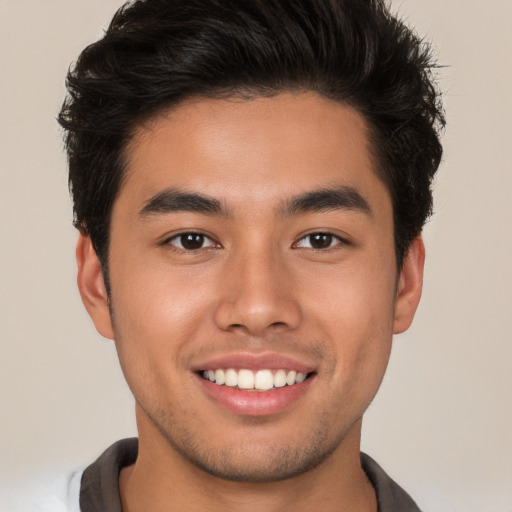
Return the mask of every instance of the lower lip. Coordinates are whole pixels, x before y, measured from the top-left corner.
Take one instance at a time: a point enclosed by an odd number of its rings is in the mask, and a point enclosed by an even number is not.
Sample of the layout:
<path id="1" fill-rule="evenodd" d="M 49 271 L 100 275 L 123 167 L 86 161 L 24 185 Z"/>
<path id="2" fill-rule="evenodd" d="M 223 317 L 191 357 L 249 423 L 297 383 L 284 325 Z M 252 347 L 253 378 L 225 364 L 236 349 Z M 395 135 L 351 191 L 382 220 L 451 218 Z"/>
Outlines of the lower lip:
<path id="1" fill-rule="evenodd" d="M 314 378 L 314 374 L 301 383 L 274 389 L 267 391 L 246 391 L 224 385 L 218 385 L 197 375 L 200 384 L 207 395 L 224 408 L 237 415 L 252 416 L 263 416 L 277 414 L 286 410 L 296 403 L 305 393 L 309 388 Z"/>

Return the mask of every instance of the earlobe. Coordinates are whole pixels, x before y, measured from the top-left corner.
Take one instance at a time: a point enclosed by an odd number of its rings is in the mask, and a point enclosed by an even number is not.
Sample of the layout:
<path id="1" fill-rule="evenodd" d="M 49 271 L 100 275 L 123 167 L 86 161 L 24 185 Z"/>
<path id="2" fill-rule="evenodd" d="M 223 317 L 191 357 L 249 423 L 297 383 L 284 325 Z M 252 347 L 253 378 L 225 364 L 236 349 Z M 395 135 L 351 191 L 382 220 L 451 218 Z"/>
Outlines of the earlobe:
<path id="1" fill-rule="evenodd" d="M 78 267 L 77 282 L 82 301 L 85 307 L 94 323 L 96 328 L 101 335 L 110 339 L 114 339 L 114 335 L 109 306 L 109 298 L 105 284 L 100 262 L 93 247 L 90 237 L 79 234 L 76 250 L 76 258 Z"/>
<path id="2" fill-rule="evenodd" d="M 407 330 L 411 324 L 421 297 L 423 281 L 423 274 L 425 255 L 425 250 L 422 237 L 418 236 L 410 246 L 402 267 L 399 278 L 397 289 L 397 295 L 395 305 L 394 334 L 398 334 Z"/>

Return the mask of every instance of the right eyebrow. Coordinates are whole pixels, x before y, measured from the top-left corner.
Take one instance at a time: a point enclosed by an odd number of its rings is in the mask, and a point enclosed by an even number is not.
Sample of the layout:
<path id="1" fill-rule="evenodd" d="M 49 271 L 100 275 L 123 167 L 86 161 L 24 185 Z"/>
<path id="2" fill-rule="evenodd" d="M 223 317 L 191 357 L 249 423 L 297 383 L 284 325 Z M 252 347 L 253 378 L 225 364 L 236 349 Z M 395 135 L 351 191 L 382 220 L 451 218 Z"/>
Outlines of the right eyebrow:
<path id="1" fill-rule="evenodd" d="M 143 208 L 139 213 L 140 218 L 144 218 L 180 212 L 193 212 L 213 216 L 219 216 L 228 217 L 229 213 L 223 205 L 218 199 L 208 196 L 196 193 L 192 193 L 175 189 L 168 189 L 154 195 L 148 200 Z"/>
<path id="2" fill-rule="evenodd" d="M 287 216 L 312 212 L 330 211 L 337 210 L 352 210 L 370 216 L 372 215 L 372 210 L 367 200 L 354 187 L 344 185 L 332 188 L 325 188 L 309 191 L 284 202 L 279 212 L 280 216 Z"/>

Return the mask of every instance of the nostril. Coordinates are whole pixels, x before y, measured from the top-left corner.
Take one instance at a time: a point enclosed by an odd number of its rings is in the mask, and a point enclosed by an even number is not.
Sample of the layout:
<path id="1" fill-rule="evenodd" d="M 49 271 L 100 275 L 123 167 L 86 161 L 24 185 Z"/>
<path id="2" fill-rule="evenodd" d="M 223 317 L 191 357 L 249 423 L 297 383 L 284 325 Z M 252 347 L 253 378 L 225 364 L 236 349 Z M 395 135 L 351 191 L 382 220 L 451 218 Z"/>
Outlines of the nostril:
<path id="1" fill-rule="evenodd" d="M 271 326 L 268 327 L 281 328 L 286 328 L 287 326 L 288 325 L 284 322 L 280 322 L 282 321 L 278 322 L 275 322 L 269 325 Z"/>

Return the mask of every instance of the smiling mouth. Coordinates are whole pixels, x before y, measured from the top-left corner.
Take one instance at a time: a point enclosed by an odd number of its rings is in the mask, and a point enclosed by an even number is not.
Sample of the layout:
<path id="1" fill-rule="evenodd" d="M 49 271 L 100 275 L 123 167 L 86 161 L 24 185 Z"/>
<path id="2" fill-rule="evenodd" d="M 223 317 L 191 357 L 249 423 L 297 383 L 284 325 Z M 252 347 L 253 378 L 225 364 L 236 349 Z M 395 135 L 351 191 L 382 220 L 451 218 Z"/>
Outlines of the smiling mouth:
<path id="1" fill-rule="evenodd" d="M 276 371 L 268 369 L 263 369 L 255 371 L 247 369 L 236 370 L 231 368 L 228 369 L 204 370 L 198 373 L 202 378 L 220 386 L 226 386 L 237 389 L 247 391 L 257 391 L 261 392 L 273 390 L 287 386 L 292 386 L 303 382 L 313 374 L 280 369 Z"/>

